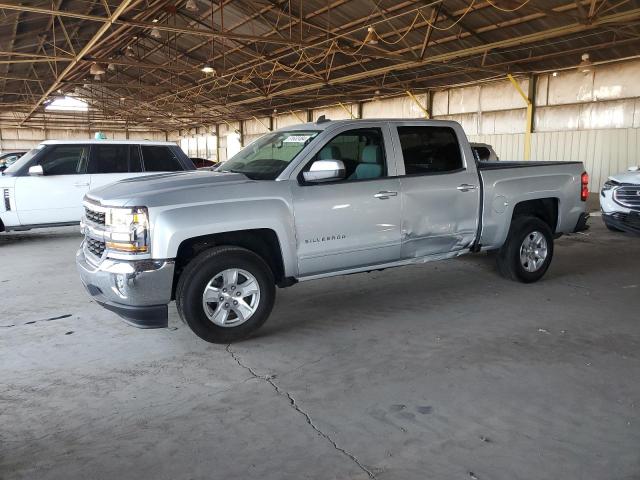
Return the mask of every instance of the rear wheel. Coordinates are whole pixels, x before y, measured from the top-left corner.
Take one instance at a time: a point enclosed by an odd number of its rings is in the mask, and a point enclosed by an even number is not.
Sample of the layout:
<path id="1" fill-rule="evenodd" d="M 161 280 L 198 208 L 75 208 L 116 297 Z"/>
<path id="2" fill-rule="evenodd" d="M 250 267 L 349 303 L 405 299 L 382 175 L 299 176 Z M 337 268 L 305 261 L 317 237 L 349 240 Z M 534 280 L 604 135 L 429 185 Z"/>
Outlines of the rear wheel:
<path id="1" fill-rule="evenodd" d="M 536 217 L 528 216 L 517 216 L 512 221 L 510 230 L 505 243 L 499 251 L 497 258 L 498 269 L 504 277 L 514 280 L 529 283 L 539 280 L 546 272 L 551 262 L 553 254 L 553 236 L 550 228 L 545 222 Z"/>
<path id="2" fill-rule="evenodd" d="M 275 297 L 275 284 L 272 272 L 264 260 L 253 252 L 243 248 L 231 246 L 213 247 L 201 253 L 190 262 L 181 275 L 176 288 L 176 305 L 181 318 L 200 338 L 213 343 L 229 343 L 245 338 L 261 326 L 267 319 L 272 309 Z"/>

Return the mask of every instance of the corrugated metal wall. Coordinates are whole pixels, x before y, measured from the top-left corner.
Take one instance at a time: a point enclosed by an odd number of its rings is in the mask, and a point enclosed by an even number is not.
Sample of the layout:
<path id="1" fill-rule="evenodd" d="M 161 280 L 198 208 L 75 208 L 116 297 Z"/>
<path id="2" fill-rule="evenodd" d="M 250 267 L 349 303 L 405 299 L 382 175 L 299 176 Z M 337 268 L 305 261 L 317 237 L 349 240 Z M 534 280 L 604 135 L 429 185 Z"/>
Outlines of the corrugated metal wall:
<path id="1" fill-rule="evenodd" d="M 566 131 L 546 132 L 537 132 L 532 134 L 531 158 L 535 160 L 554 161 L 582 161 L 590 175 L 591 191 L 598 191 L 609 175 L 626 170 L 629 166 L 640 165 L 640 128 L 628 128 L 626 129 L 609 129 Z M 522 160 L 524 152 L 524 134 L 512 135 L 469 135 L 471 141 L 486 143 L 492 144 L 496 152 L 502 160 Z"/>

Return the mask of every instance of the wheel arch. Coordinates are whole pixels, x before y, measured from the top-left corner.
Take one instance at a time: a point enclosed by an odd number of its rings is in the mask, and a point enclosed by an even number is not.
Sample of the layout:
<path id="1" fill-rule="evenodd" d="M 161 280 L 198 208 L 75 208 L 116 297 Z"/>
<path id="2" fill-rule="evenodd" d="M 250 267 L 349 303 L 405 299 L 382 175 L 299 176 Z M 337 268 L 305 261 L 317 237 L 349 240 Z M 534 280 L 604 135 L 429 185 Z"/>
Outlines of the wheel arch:
<path id="1" fill-rule="evenodd" d="M 255 229 L 229 231 L 192 237 L 184 240 L 180 243 L 175 260 L 176 264 L 172 292 L 172 299 L 175 298 L 175 291 L 178 280 L 186 265 L 196 256 L 206 250 L 217 246 L 230 245 L 245 248 L 261 257 L 267 264 L 271 270 L 278 286 L 287 286 L 292 283 L 292 279 L 286 277 L 282 248 L 277 233 L 271 228 L 257 228 Z"/>
<path id="2" fill-rule="evenodd" d="M 541 198 L 525 200 L 521 201 L 514 205 L 511 220 L 513 223 L 513 219 L 519 216 L 533 216 L 538 218 L 546 223 L 554 234 L 556 233 L 559 221 L 559 199 L 555 197 L 547 197 L 545 198 Z"/>

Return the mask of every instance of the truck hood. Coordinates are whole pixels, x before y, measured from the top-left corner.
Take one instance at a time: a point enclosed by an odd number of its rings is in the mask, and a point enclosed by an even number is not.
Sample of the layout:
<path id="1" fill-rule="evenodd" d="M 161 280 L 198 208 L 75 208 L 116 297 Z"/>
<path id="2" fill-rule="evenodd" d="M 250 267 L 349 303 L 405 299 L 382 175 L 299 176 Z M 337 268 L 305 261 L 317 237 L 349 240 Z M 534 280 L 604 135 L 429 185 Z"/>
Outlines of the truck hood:
<path id="1" fill-rule="evenodd" d="M 237 173 L 223 173 L 195 170 L 197 171 L 176 172 L 130 178 L 118 181 L 98 188 L 87 193 L 86 198 L 105 206 L 139 206 L 154 207 L 173 203 L 184 202 L 187 190 L 190 198 L 209 197 L 213 187 L 229 186 L 253 182 L 245 176 Z"/>
<path id="2" fill-rule="evenodd" d="M 640 186 L 640 170 L 638 171 L 629 171 L 613 175 L 609 177 L 610 179 L 620 183 L 624 183 L 639 184 Z"/>

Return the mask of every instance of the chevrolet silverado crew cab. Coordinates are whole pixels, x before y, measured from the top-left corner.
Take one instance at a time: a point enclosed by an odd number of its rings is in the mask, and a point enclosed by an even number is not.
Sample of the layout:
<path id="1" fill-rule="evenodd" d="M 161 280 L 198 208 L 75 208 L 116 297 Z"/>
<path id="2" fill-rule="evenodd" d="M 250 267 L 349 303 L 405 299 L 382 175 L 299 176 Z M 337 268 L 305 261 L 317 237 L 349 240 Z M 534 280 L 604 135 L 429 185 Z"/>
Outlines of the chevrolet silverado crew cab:
<path id="1" fill-rule="evenodd" d="M 175 299 L 179 315 L 199 337 L 211 342 L 226 343 L 245 337 L 262 325 L 272 311 L 276 285 L 283 288 L 297 282 L 451 258 L 470 252 L 497 250 L 498 269 L 506 277 L 523 282 L 533 282 L 543 277 L 553 257 L 554 237 L 585 228 L 588 178 L 580 162 L 476 162 L 461 126 L 456 122 L 421 120 L 362 120 L 332 121 L 321 118 L 318 122 L 289 127 L 264 135 L 214 171 L 181 172 L 125 180 L 89 192 L 85 197 L 82 227 L 85 237 L 76 257 L 81 278 L 93 300 L 139 327 L 167 327 L 169 302 Z"/>
<path id="2" fill-rule="evenodd" d="M 27 230 L 34 228 L 78 224 L 83 213 L 83 197 L 90 190 L 121 179 L 167 171 L 178 171 L 196 169 L 191 161 L 175 143 L 142 141 L 88 140 L 60 141 L 49 139 L 24 155 L 0 174 L 0 231 Z"/>

